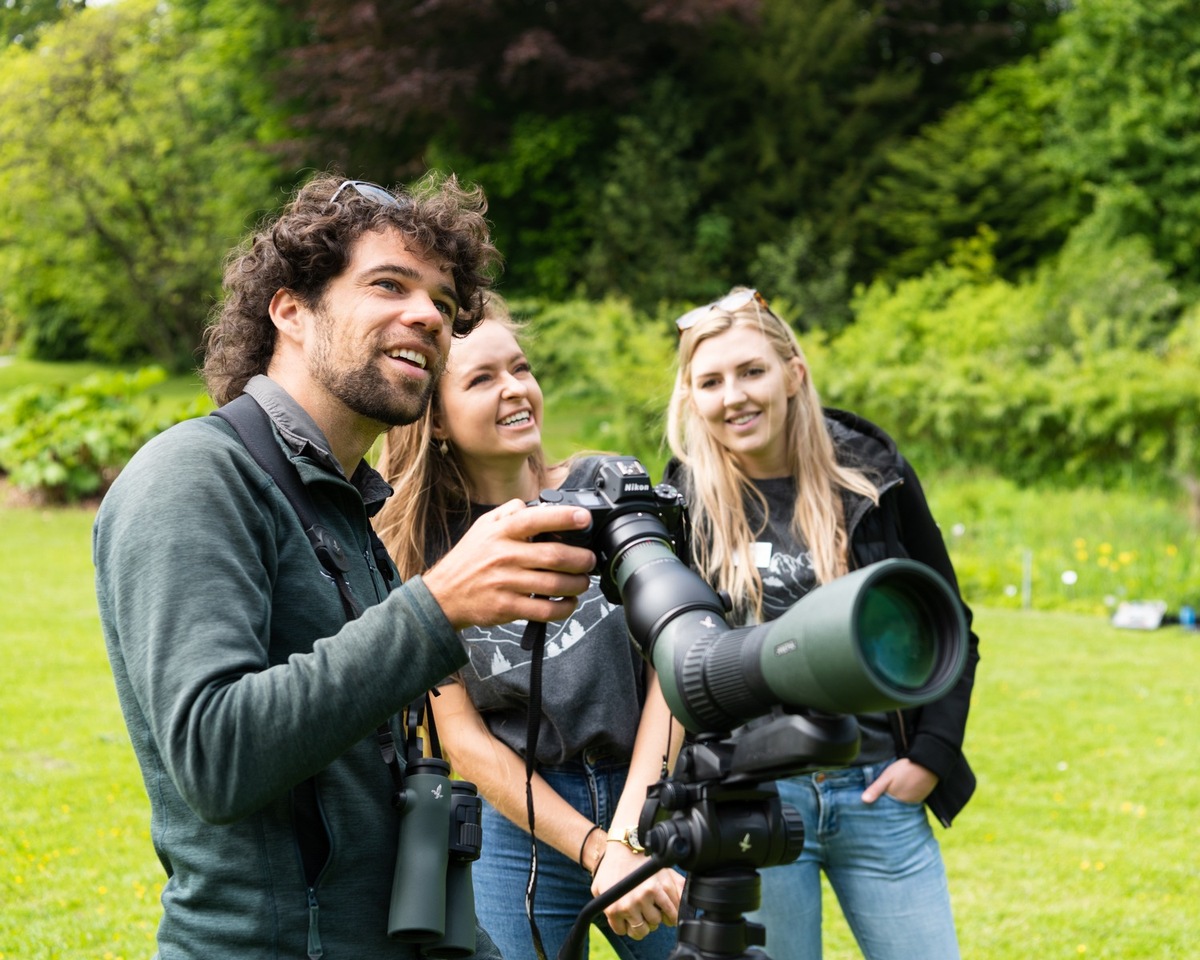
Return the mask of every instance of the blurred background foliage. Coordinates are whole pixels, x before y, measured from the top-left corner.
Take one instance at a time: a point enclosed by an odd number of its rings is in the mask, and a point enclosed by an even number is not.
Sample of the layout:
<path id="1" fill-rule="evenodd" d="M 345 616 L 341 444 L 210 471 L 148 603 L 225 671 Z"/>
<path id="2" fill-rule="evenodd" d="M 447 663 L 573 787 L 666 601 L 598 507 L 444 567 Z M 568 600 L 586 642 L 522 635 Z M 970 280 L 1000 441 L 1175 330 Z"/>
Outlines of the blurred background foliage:
<path id="1" fill-rule="evenodd" d="M 615 0 L 437 0 L 9 0 L 0 14 L 0 352 L 33 359 L 156 365 L 176 374 L 192 369 L 227 250 L 316 169 L 395 184 L 437 165 L 484 186 L 507 267 L 500 286 L 536 334 L 533 352 L 549 394 L 581 415 L 588 444 L 660 459 L 661 413 L 670 384 L 673 315 L 742 282 L 758 286 L 801 333 L 825 400 L 877 419 L 925 464 L 987 467 L 1017 482 L 1139 484 L 1188 491 L 1200 511 L 1200 456 L 1195 439 L 1200 396 L 1200 20 L 1187 0 Z"/>

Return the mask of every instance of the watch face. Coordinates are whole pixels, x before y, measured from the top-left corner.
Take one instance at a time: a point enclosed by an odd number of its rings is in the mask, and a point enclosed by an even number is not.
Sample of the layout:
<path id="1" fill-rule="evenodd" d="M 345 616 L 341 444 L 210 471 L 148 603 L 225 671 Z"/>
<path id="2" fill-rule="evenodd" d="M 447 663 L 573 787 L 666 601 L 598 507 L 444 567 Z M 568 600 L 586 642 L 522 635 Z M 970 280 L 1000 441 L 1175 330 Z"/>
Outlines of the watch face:
<path id="1" fill-rule="evenodd" d="M 609 839 L 623 844 L 635 852 L 640 853 L 644 853 L 645 849 L 639 839 L 637 825 L 621 828 L 614 826 L 609 832 Z"/>

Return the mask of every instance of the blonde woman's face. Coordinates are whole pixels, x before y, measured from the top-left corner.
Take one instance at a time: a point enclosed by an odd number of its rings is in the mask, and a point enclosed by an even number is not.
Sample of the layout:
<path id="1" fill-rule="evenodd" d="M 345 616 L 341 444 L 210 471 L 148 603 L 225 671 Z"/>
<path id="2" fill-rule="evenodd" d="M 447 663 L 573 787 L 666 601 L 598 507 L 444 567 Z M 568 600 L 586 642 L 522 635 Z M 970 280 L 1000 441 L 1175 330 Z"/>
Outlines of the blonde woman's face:
<path id="1" fill-rule="evenodd" d="M 445 439 L 456 448 L 467 467 L 486 461 L 519 463 L 540 448 L 543 411 L 543 396 L 528 360 L 512 333 L 501 324 L 486 320 L 465 337 L 452 342 L 448 364 L 439 386 L 440 411 L 434 422 L 434 436 Z"/>
<path id="2" fill-rule="evenodd" d="M 804 369 L 796 357 L 787 365 L 779 359 L 767 338 L 758 330 L 744 326 L 736 326 L 700 342 L 693 354 L 689 374 L 691 401 L 705 428 L 715 441 L 734 458 L 750 477 L 758 480 L 788 475 L 785 429 L 788 399 L 795 394 L 802 380 Z"/>

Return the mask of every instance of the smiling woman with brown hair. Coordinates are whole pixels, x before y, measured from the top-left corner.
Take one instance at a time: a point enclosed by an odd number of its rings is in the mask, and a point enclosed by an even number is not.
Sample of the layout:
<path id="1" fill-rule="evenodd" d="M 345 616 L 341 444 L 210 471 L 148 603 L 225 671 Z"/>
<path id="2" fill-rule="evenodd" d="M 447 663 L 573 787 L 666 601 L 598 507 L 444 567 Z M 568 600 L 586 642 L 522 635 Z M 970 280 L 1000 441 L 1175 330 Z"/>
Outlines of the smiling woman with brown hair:
<path id="1" fill-rule="evenodd" d="M 622 608 L 607 603 L 595 578 L 572 617 L 547 627 L 542 683 L 541 726 L 531 783 L 538 845 L 535 919 L 548 956 L 556 956 L 584 904 L 645 862 L 634 832 L 648 787 L 659 778 L 683 731 L 672 723 L 654 675 L 629 638 Z M 388 432 L 379 469 L 395 485 L 424 494 L 390 501 L 374 524 L 405 577 L 435 562 L 474 520 L 509 509 L 514 501 L 532 501 L 547 487 L 577 488 L 594 468 L 595 457 L 582 456 L 547 466 L 542 447 L 543 397 L 502 301 L 493 295 L 477 330 L 452 344 L 447 370 L 423 421 Z M 507 957 L 535 956 L 524 900 L 531 856 L 525 786 L 527 715 L 530 707 L 531 653 L 521 647 L 524 620 L 514 624 L 462 630 L 471 662 L 441 686 L 432 706 L 443 749 L 455 772 L 476 785 L 485 801 L 483 854 L 473 870 L 478 917 Z M 662 960 L 675 948 L 674 925 L 684 878 L 664 869 L 607 908 L 608 936 L 622 960 Z"/>

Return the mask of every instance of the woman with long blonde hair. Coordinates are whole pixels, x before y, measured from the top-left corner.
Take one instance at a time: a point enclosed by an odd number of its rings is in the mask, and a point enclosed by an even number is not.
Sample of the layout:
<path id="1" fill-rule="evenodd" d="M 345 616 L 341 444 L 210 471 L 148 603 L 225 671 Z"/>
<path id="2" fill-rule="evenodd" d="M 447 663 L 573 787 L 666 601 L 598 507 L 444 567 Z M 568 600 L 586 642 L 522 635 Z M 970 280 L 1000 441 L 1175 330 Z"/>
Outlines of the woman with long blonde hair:
<path id="1" fill-rule="evenodd" d="M 907 557 L 929 565 L 957 590 L 953 567 L 916 475 L 886 432 L 859 416 L 823 407 L 796 334 L 755 290 L 738 286 L 723 298 L 679 317 L 678 369 L 668 415 L 668 439 L 673 455 L 665 478 L 683 490 L 689 501 L 694 566 L 713 586 L 732 597 L 734 620 L 744 624 L 774 620 L 810 591 L 854 569 L 891 557 Z M 867 960 L 947 959 L 960 956 L 944 866 L 925 809 L 947 827 L 969 798 L 976 783 L 962 749 L 979 641 L 971 631 L 967 669 L 945 698 L 919 708 L 858 717 L 862 745 L 853 766 L 779 781 L 781 798 L 801 811 L 805 827 L 804 850 L 796 862 L 764 871 L 761 909 L 752 916 L 767 927 L 767 951 L 778 960 L 818 960 L 821 956 L 821 872 L 825 873 Z"/>

